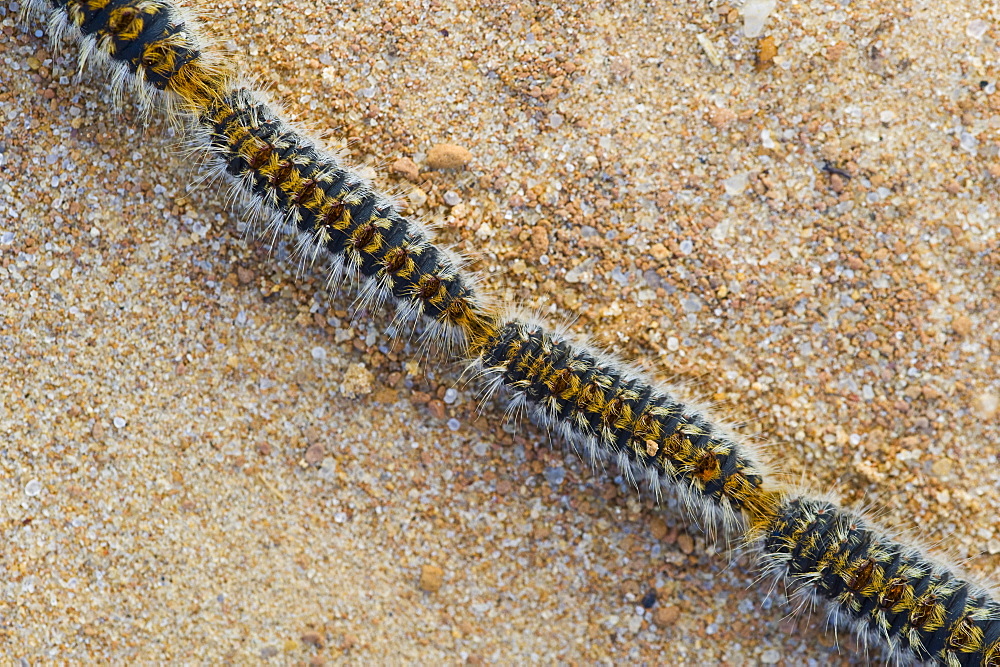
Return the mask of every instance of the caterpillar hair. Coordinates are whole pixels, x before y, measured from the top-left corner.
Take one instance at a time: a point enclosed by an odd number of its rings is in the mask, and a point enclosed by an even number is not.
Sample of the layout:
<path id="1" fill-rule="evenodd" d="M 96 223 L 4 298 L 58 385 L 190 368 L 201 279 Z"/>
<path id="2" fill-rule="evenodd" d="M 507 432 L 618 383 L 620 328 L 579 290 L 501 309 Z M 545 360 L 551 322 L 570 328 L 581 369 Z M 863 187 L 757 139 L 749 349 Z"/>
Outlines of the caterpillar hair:
<path id="1" fill-rule="evenodd" d="M 387 196 L 377 192 L 365 178 L 346 167 L 338 157 L 319 148 L 309 137 L 286 122 L 252 89 L 241 87 L 212 101 L 198 118 L 196 144 L 206 147 L 211 172 L 229 180 L 237 194 L 247 201 L 252 218 L 268 218 L 267 228 L 275 233 L 287 229 L 297 233 L 298 249 L 304 258 L 326 257 L 331 264 L 330 281 L 335 282 L 344 276 L 360 275 L 366 280 L 360 299 L 377 306 L 389 298 L 398 304 L 397 321 L 423 320 L 427 325 L 423 337 L 452 349 L 493 329 L 493 318 L 472 274 L 463 270 L 461 257 L 433 244 L 429 228 L 401 215 L 398 205 Z"/>
<path id="2" fill-rule="evenodd" d="M 958 576 L 951 568 L 928 557 L 922 550 L 895 541 L 857 514 L 842 509 L 831 502 L 796 495 L 785 498 L 770 524 L 761 529 L 761 560 L 764 571 L 785 582 L 803 604 L 824 604 L 834 626 L 849 628 L 862 639 L 885 647 L 898 662 L 934 661 L 942 665 L 997 667 L 1000 663 L 1000 604 L 987 590 Z"/>
<path id="3" fill-rule="evenodd" d="M 502 387 L 512 395 L 511 407 L 527 409 L 538 422 L 554 430 L 583 451 L 591 462 L 613 459 L 634 483 L 646 481 L 658 497 L 664 487 L 676 492 L 690 510 L 703 516 L 709 532 L 720 525 L 728 531 L 735 527 L 741 514 L 753 522 L 774 512 L 774 494 L 768 490 L 766 467 L 760 454 L 710 418 L 704 411 L 681 402 L 671 388 L 661 385 L 609 355 L 562 335 L 551 333 L 539 325 L 513 318 L 476 343 L 472 367 L 485 380 L 488 394 Z"/>
<path id="4" fill-rule="evenodd" d="M 52 42 L 59 41 L 62 35 L 69 33 L 80 43 L 79 65 L 81 70 L 89 60 L 108 67 L 115 101 L 120 103 L 127 92 L 133 94 L 143 113 L 147 114 L 157 101 L 161 101 L 170 114 L 197 109 L 230 87 L 234 72 L 230 63 L 213 43 L 202 37 L 202 29 L 192 12 L 175 3 L 162 0 L 27 0 L 25 14 L 47 16 Z"/>
<path id="5" fill-rule="evenodd" d="M 93 57 L 109 67 L 116 96 L 121 96 L 127 86 L 133 89 L 143 109 L 148 110 L 159 91 L 172 91 L 184 110 L 198 113 L 200 122 L 193 127 L 200 147 L 207 147 L 214 173 L 228 176 L 237 192 L 249 201 L 253 216 L 269 216 L 271 230 L 298 230 L 299 252 L 305 257 L 326 256 L 331 262 L 331 282 L 356 273 L 367 279 L 361 300 L 377 305 L 391 297 L 400 306 L 399 321 L 423 319 L 431 325 L 424 331 L 424 340 L 441 342 L 447 349 L 481 333 L 491 325 L 473 276 L 462 273 L 463 259 L 433 244 L 428 227 L 401 216 L 396 202 L 372 189 L 370 183 L 285 121 L 258 94 L 245 86 L 232 89 L 233 71 L 226 61 L 200 38 L 195 22 L 180 6 L 159 0 L 54 0 L 52 5 L 33 0 L 28 13 L 40 14 L 47 10 L 54 41 L 72 25 L 81 43 L 80 65 Z"/>

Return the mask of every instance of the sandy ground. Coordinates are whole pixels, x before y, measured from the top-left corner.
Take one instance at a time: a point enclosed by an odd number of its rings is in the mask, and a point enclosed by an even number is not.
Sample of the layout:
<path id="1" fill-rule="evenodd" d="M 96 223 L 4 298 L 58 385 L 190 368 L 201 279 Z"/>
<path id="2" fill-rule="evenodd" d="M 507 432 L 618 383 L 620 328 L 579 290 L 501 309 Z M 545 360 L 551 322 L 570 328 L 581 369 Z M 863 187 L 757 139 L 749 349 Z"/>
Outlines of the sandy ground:
<path id="1" fill-rule="evenodd" d="M 320 271 L 298 273 L 285 248 L 245 240 L 217 185 L 188 190 L 198 171 L 169 126 L 111 106 L 102 71 L 74 79 L 75 50 L 51 50 L 38 24 L 17 28 L 15 3 L 0 11 L 0 356 L 0 660 L 311 662 L 592 662 L 820 664 L 866 662 L 849 638 L 825 631 L 822 613 L 789 618 L 792 607 L 669 502 L 659 506 L 525 424 L 515 430 L 492 403 L 479 414 L 475 388 L 459 380 L 461 367 L 386 336 L 387 313 L 353 312 L 351 293 L 329 294 Z M 441 238 L 471 254 L 491 291 L 579 331 L 664 377 L 680 380 L 755 437 L 791 480 L 873 509 L 888 523 L 937 545 L 986 581 L 1000 570 L 999 279 L 1000 96 L 996 89 L 1000 10 L 975 2 L 780 2 L 760 42 L 741 37 L 738 11 L 728 3 L 329 3 L 301 0 L 295 3 L 203 3 L 207 24 L 300 120 L 379 168 L 379 182 L 406 195 L 419 214 L 442 222 Z M 428 172 L 425 154 L 441 141 L 465 146 L 474 156 L 466 171 Z M 412 182 L 390 170 L 404 156 L 423 170 Z"/>

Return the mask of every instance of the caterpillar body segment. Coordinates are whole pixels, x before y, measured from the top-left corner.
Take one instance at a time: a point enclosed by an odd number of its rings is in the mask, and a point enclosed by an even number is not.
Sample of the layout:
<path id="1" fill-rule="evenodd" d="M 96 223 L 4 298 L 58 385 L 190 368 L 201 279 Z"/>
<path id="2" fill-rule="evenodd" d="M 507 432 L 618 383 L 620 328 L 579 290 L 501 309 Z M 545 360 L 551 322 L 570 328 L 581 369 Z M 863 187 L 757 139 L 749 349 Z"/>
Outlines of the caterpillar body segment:
<path id="1" fill-rule="evenodd" d="M 959 576 L 953 568 L 929 557 L 923 550 L 893 540 L 859 515 L 841 508 L 830 502 L 791 494 L 784 499 L 770 524 L 758 530 L 762 569 L 781 580 L 804 601 L 825 606 L 834 625 L 848 628 L 869 642 L 885 646 L 896 659 L 905 663 L 930 661 L 951 667 L 1000 667 L 1000 604 L 989 591 Z"/>
<path id="2" fill-rule="evenodd" d="M 238 88 L 209 104 L 199 118 L 196 130 L 214 172 L 227 178 L 248 203 L 252 213 L 268 220 L 268 229 L 275 233 L 291 231 L 298 235 L 299 251 L 309 259 L 323 257 L 332 263 L 331 282 L 352 273 L 366 281 L 361 295 L 369 302 L 395 301 L 401 320 L 419 319 L 429 325 L 424 336 L 448 347 L 464 349 L 465 343 L 491 329 L 494 319 L 472 273 L 464 270 L 461 258 L 434 243 L 427 227 L 402 215 L 396 202 L 373 189 L 369 181 L 344 165 L 339 157 L 318 147 L 317 143 L 282 119 L 280 115 L 249 88 Z"/>
<path id="3" fill-rule="evenodd" d="M 47 17 L 52 40 L 57 41 L 67 33 L 80 43 L 79 68 L 90 62 L 109 68 L 113 95 L 119 104 L 128 92 L 133 95 L 145 114 L 159 101 L 173 118 L 178 112 L 196 111 L 229 89 L 235 79 L 235 68 L 222 51 L 206 36 L 200 23 L 191 12 L 179 4 L 165 0 L 29 0 L 24 13 Z"/>
<path id="4" fill-rule="evenodd" d="M 612 459 L 637 482 L 646 480 L 655 494 L 666 488 L 676 492 L 690 509 L 703 516 L 710 530 L 720 527 L 729 532 L 745 519 L 753 522 L 772 515 L 776 500 L 761 455 L 713 421 L 702 411 L 679 400 L 673 391 L 610 356 L 523 320 L 508 320 L 491 335 L 476 342 L 473 364 L 492 387 L 505 388 L 512 396 L 512 404 L 526 408 L 537 421 L 553 429 L 583 451 L 592 462 Z"/>

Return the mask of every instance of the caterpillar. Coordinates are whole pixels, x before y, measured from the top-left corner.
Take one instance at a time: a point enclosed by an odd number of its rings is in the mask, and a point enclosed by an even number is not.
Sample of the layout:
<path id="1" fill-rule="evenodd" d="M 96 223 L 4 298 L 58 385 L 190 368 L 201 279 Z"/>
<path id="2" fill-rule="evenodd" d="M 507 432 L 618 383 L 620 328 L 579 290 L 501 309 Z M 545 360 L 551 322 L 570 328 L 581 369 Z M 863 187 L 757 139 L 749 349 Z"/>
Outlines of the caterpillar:
<path id="1" fill-rule="evenodd" d="M 459 256 L 434 244 L 428 227 L 401 216 L 397 203 L 372 188 L 370 183 L 348 168 L 336 156 L 318 149 L 313 141 L 280 118 L 273 109 L 248 88 L 240 87 L 207 105 L 198 119 L 194 147 L 208 151 L 211 174 L 228 178 L 248 204 L 251 218 L 268 218 L 267 228 L 275 234 L 289 228 L 298 234 L 298 253 L 313 262 L 318 256 L 330 259 L 330 284 L 336 284 L 353 275 L 360 275 L 367 281 L 361 295 L 362 305 L 380 305 L 389 298 L 399 305 L 398 320 L 402 323 L 419 320 L 429 325 L 421 336 L 448 349 L 464 349 L 466 338 L 480 335 L 492 326 L 485 299 Z"/>
<path id="2" fill-rule="evenodd" d="M 739 518 L 751 525 L 750 535 L 763 534 L 759 549 L 762 571 L 786 584 L 795 595 L 805 598 L 803 605 L 823 601 L 834 625 L 848 629 L 907 663 L 933 660 L 943 665 L 1000 665 L 1000 604 L 989 591 L 959 578 L 952 567 L 935 562 L 919 549 L 890 540 L 857 516 L 831 503 L 764 486 L 763 481 L 774 476 L 763 472 L 758 454 L 711 422 L 700 412 L 677 402 L 670 394 L 614 358 L 546 331 L 539 325 L 509 319 L 494 336 L 474 346 L 479 352 L 474 365 L 493 389 L 503 387 L 513 395 L 512 405 L 527 407 L 539 423 L 561 433 L 570 443 L 581 443 L 591 460 L 617 458 L 618 467 L 640 481 L 645 479 L 658 496 L 664 479 L 679 487 L 684 503 L 701 511 L 709 528 L 720 523 L 731 531 Z"/>
<path id="3" fill-rule="evenodd" d="M 874 644 L 888 647 L 890 657 L 908 663 L 934 662 L 945 665 L 979 665 L 990 667 L 1000 664 L 1000 604 L 988 590 L 956 576 L 952 568 L 931 559 L 920 549 L 894 541 L 856 514 L 848 512 L 830 502 L 792 494 L 779 507 L 776 518 L 762 531 L 761 559 L 764 571 L 786 582 L 804 606 L 818 603 L 826 607 L 834 624 L 849 629 Z"/>
<path id="4" fill-rule="evenodd" d="M 204 36 L 202 24 L 191 11 L 175 2 L 160 0 L 27 0 L 23 9 L 25 16 L 47 17 L 51 42 L 58 43 L 64 34 L 69 33 L 80 43 L 79 62 L 80 70 L 90 61 L 108 69 L 113 96 L 119 107 L 127 94 L 135 99 L 143 115 L 148 116 L 154 106 L 159 105 L 172 117 L 199 107 L 229 88 L 234 74 L 231 62 L 215 44 Z"/>
<path id="5" fill-rule="evenodd" d="M 206 43 L 196 19 L 178 5 L 158 0 L 84 1 L 48 2 L 35 0 L 25 8 L 29 14 L 48 14 L 53 41 L 58 41 L 64 30 L 74 29 L 81 44 L 80 67 L 92 56 L 109 67 L 116 98 L 130 85 L 147 114 L 159 90 L 171 92 L 185 111 L 198 114 L 196 149 L 207 149 L 215 176 L 229 177 L 251 208 L 251 216 L 272 218 L 267 228 L 282 232 L 288 224 L 299 232 L 300 254 L 314 258 L 321 252 L 332 256 L 331 284 L 356 271 L 369 280 L 362 301 L 381 304 L 388 296 L 400 302 L 400 322 L 424 318 L 432 325 L 422 335 L 450 350 L 467 335 L 478 335 L 487 326 L 480 297 L 476 294 L 471 276 L 458 275 L 462 259 L 430 243 L 429 228 L 401 217 L 396 202 L 371 190 L 371 185 L 329 153 L 318 150 L 313 141 L 281 119 L 260 97 L 242 85 L 234 88 L 232 69 L 217 49 Z"/>
<path id="6" fill-rule="evenodd" d="M 299 253 L 310 258 L 322 253 L 332 257 L 331 282 L 339 282 L 344 274 L 361 273 L 368 281 L 362 291 L 362 304 L 380 304 L 389 297 L 399 302 L 402 322 L 419 317 L 431 325 L 422 336 L 443 343 L 448 350 L 470 350 L 480 373 L 496 386 L 514 389 L 515 402 L 529 401 L 534 413 L 574 441 L 583 441 L 593 463 L 614 456 L 622 469 L 630 473 L 634 466 L 658 496 L 662 484 L 679 490 L 688 506 L 704 516 L 711 531 L 719 523 L 729 531 L 742 511 L 755 516 L 768 512 L 758 458 L 695 410 L 624 369 L 621 361 L 589 351 L 577 353 L 539 331 L 528 331 L 521 322 L 497 316 L 484 306 L 469 272 L 461 270 L 461 262 L 431 243 L 426 230 L 401 216 L 395 204 L 329 154 L 322 152 L 244 87 L 208 105 L 197 126 L 203 137 L 194 144 L 204 144 L 215 161 L 214 173 L 230 177 L 250 203 L 251 216 L 269 218 L 268 230 L 293 229 L 299 234 Z M 552 396 L 539 395 L 550 388 Z"/>
<path id="7" fill-rule="evenodd" d="M 344 274 L 357 272 L 369 280 L 362 292 L 362 302 L 379 304 L 389 297 L 399 302 L 403 322 L 418 316 L 432 325 L 422 334 L 428 340 L 443 341 L 448 350 L 465 350 L 474 340 L 481 374 L 490 376 L 498 387 L 528 386 L 522 397 L 531 396 L 536 404 L 547 405 L 546 397 L 537 396 L 539 386 L 549 383 L 557 395 L 566 392 L 580 409 L 550 405 L 551 422 L 572 440 L 584 440 L 593 462 L 614 453 L 625 471 L 637 465 L 658 496 L 661 483 L 679 488 L 688 505 L 704 514 L 711 528 L 720 522 L 729 530 L 740 511 L 765 512 L 758 462 L 729 436 L 719 436 L 705 417 L 638 378 L 624 378 L 620 361 L 608 358 L 600 370 L 593 352 L 575 355 L 541 334 L 527 333 L 519 322 L 500 319 L 485 308 L 468 272 L 460 269 L 461 263 L 430 242 L 427 231 L 401 216 L 396 206 L 331 155 L 319 151 L 303 134 L 292 129 L 245 87 L 207 106 L 198 123 L 206 146 L 216 163 L 213 172 L 230 177 L 250 203 L 252 215 L 270 218 L 267 229 L 293 228 L 299 235 L 299 253 L 310 258 L 321 252 L 332 257 L 331 281 L 338 282 Z M 542 378 L 524 375 L 529 367 L 551 376 Z M 571 420 L 581 432 L 574 435 Z"/>
<path id="8" fill-rule="evenodd" d="M 769 476 L 760 455 L 697 409 L 679 401 L 669 389 L 655 383 L 613 357 L 545 330 L 542 326 L 507 317 L 500 328 L 472 346 L 476 357 L 472 364 L 485 383 L 487 394 L 501 388 L 510 393 L 512 407 L 526 407 L 537 421 L 582 448 L 593 465 L 609 458 L 637 482 L 646 481 L 657 498 L 665 486 L 680 494 L 686 507 L 703 518 L 710 531 L 721 525 L 729 533 L 744 515 L 752 521 L 773 514 L 773 498 L 764 481 Z"/>
<path id="9" fill-rule="evenodd" d="M 522 391 L 521 397 L 515 399 L 528 406 L 534 397 L 530 396 L 530 391 L 538 392 L 538 387 L 530 387 L 523 385 L 523 378 L 510 380 L 509 371 L 501 366 L 495 365 L 499 362 L 505 362 L 501 355 L 493 357 L 490 374 L 493 378 L 502 378 L 496 381 L 501 384 L 509 381 L 515 392 Z M 538 340 L 546 339 L 547 335 L 536 328 L 523 328 L 523 323 L 504 321 L 504 326 L 510 325 L 511 330 L 519 330 L 519 333 L 531 341 L 532 337 Z M 633 379 L 621 363 L 613 360 L 608 360 L 607 363 L 611 368 L 616 370 L 606 376 L 614 378 L 613 382 L 623 379 L 627 382 Z M 590 356 L 597 364 L 604 363 L 592 349 L 588 349 L 584 346 L 576 345 L 574 349 L 585 356 Z M 632 457 L 634 454 L 634 460 L 643 461 L 641 450 L 637 451 L 633 449 L 631 456 L 628 450 L 623 450 L 619 449 L 620 452 L 624 452 L 626 458 L 631 459 L 627 462 L 627 466 L 634 466 Z M 726 516 L 732 516 L 736 510 L 732 509 L 738 505 L 731 505 L 728 500 L 723 503 L 728 508 L 721 513 Z M 495 331 L 485 331 L 484 339 L 494 339 L 495 334 L 502 330 L 499 326 Z M 270 195 L 269 191 L 264 190 L 257 186 L 260 191 L 255 194 L 260 197 L 262 192 L 265 195 Z M 559 345 L 550 336 L 546 345 Z M 587 448 L 586 438 L 592 437 L 590 433 L 584 433 L 584 447 Z M 658 455 L 660 451 L 660 443 L 654 442 Z M 661 474 L 660 470 L 653 464 L 657 474 Z M 239 158 L 235 161 L 246 160 L 246 156 Z M 490 353 L 499 352 L 498 347 Z M 311 249 L 315 246 L 306 246 L 306 249 Z M 602 417 L 606 410 L 601 410 Z M 236 170 L 243 169 L 245 174 L 245 168 L 241 167 Z M 513 354 L 513 351 L 508 351 L 507 354 Z M 280 196 L 280 193 L 274 192 L 275 195 Z M 245 187 L 252 188 L 252 184 Z M 544 414 L 543 410 L 537 414 Z M 590 428 L 595 429 L 592 423 Z M 358 261 L 355 263 L 363 263 L 363 261 Z M 297 219 L 292 219 L 297 224 Z M 626 466 L 626 470 L 632 469 Z M 608 399 L 606 393 L 604 398 Z M 518 382 L 522 382 L 519 386 Z M 609 405 L 611 400 L 608 400 Z M 649 468 L 644 469 L 649 470 Z"/>

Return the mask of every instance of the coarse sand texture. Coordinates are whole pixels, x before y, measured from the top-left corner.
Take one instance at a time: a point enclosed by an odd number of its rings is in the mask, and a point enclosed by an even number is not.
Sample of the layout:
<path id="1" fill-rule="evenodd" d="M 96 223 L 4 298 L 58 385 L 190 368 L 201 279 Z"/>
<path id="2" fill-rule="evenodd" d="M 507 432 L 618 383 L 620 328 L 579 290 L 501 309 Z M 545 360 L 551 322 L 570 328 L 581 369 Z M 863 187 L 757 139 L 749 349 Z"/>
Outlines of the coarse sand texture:
<path id="1" fill-rule="evenodd" d="M 0 660 L 29 662 L 218 661 L 423 663 L 632 662 L 695 664 L 866 664 L 893 660 L 1000 666 L 1000 532 L 1000 237 L 1000 97 L 997 93 L 1000 10 L 976 3 L 618 3 L 406 3 L 176 4 L 162 0 L 34 0 L 0 5 L 0 355 Z"/>

